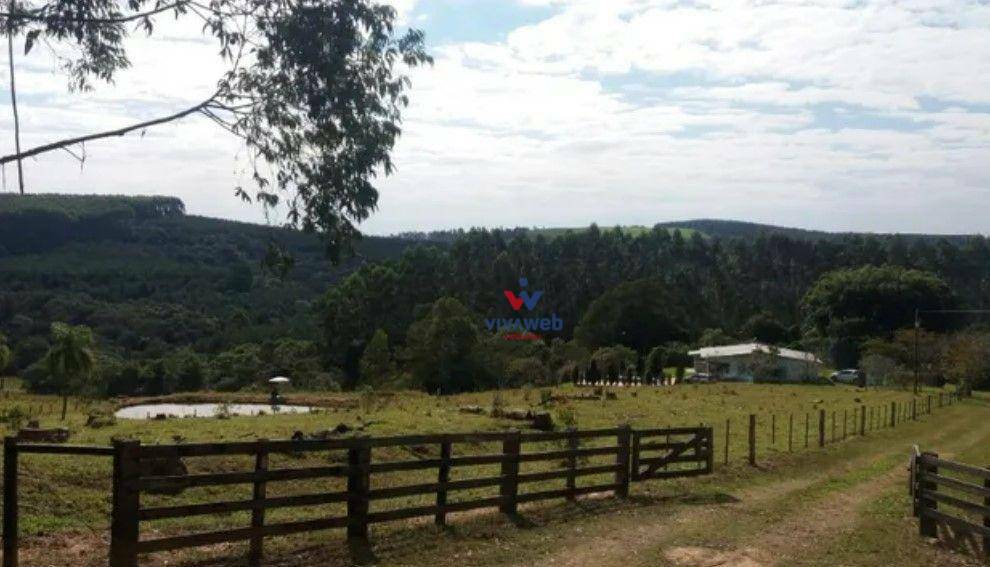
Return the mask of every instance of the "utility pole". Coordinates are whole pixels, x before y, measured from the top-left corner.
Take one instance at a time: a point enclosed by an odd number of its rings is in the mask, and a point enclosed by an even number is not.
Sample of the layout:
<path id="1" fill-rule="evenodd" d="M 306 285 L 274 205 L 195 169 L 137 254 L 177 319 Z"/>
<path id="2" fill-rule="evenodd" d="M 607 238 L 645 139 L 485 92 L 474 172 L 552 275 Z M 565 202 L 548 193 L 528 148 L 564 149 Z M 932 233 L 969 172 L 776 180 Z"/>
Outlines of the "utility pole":
<path id="1" fill-rule="evenodd" d="M 7 25 L 8 49 L 8 59 L 10 78 L 10 92 L 14 121 L 14 133 L 15 149 L 17 154 L 21 154 L 20 139 L 19 116 L 17 105 L 16 90 L 14 71 L 14 54 L 13 43 L 14 27 L 11 19 L 8 18 Z M 19 189 L 21 196 L 25 193 L 22 161 L 19 157 L 17 161 L 18 179 Z M 15 7 L 14 0 L 10 0 L 8 10 L 12 15 L 15 11 Z"/>

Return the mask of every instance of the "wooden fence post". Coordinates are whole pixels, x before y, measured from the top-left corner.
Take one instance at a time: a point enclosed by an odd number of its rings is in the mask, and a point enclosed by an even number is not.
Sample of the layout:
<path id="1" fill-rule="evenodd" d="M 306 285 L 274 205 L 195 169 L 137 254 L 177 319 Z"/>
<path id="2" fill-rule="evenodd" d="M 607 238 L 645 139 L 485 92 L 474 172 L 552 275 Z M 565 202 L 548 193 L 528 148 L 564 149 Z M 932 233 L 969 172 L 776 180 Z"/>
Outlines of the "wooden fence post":
<path id="1" fill-rule="evenodd" d="M 825 431 L 826 425 L 826 411 L 823 409 L 819 409 L 819 447 L 825 447 L 826 437 Z"/>
<path id="2" fill-rule="evenodd" d="M 440 446 L 440 463 L 438 471 L 438 488 L 436 496 L 436 501 L 437 511 L 434 519 L 436 525 L 441 526 L 446 525 L 447 484 L 450 479 L 450 461 L 452 454 L 452 443 L 448 440 L 443 440 Z"/>
<path id="3" fill-rule="evenodd" d="M 983 543 L 985 556 L 990 557 L 990 536 L 984 536 Z M 983 515 L 983 526 L 989 528 L 990 528 L 990 515 Z M 990 478 L 985 478 L 983 481 L 984 488 L 990 490 Z M 990 495 L 984 496 L 984 506 L 990 507 Z M 990 469 L 990 466 L 985 467 Z"/>
<path id="4" fill-rule="evenodd" d="M 631 478 L 634 482 L 639 480 L 639 458 L 641 438 L 639 433 L 633 430 L 632 435 L 632 446 L 630 460 L 630 470 Z M 572 489 L 573 476 L 568 476 L 568 489 Z M 576 443 L 574 448 L 576 450 Z"/>
<path id="5" fill-rule="evenodd" d="M 368 539 L 368 523 L 367 519 L 369 504 L 371 449 L 370 442 L 364 438 L 353 438 L 354 444 L 348 450 L 348 465 L 347 488 L 348 492 L 347 509 L 347 539 Z"/>
<path id="6" fill-rule="evenodd" d="M 932 396 L 929 394 L 927 397 L 927 412 L 926 412 L 929 416 L 932 412 Z"/>
<path id="7" fill-rule="evenodd" d="M 710 475 L 714 470 L 714 427 L 707 427 L 705 434 L 705 441 L 707 449 L 707 455 L 705 473 Z"/>
<path id="8" fill-rule="evenodd" d="M 114 441 L 112 502 L 111 521 L 111 535 L 109 561 L 110 567 L 137 567 L 138 563 L 137 545 L 139 537 L 139 489 L 138 482 L 140 478 L 140 441 Z"/>
<path id="9" fill-rule="evenodd" d="M 934 499 L 927 498 L 922 494 L 918 494 L 918 503 L 920 510 L 919 532 L 921 536 L 932 537 L 937 537 L 937 524 L 935 519 L 924 514 L 924 509 L 937 509 L 937 503 Z M 921 481 L 918 485 L 920 490 L 937 491 L 937 484 L 923 479 L 929 475 L 934 475 L 938 473 L 938 466 L 933 464 L 929 465 L 924 463 L 928 459 L 938 459 L 938 454 L 926 452 L 921 454 L 921 465 L 919 468 L 923 476 Z"/>
<path id="10" fill-rule="evenodd" d="M 794 413 L 787 415 L 787 452 L 789 453 L 794 451 Z"/>
<path id="11" fill-rule="evenodd" d="M 750 414 L 749 417 L 748 444 L 748 461 L 751 466 L 756 466 L 756 430 L 757 416 L 754 414 Z"/>
<path id="12" fill-rule="evenodd" d="M 3 505 L 3 567 L 17 567 L 18 563 L 18 488 L 17 484 L 18 474 L 18 455 L 17 438 L 11 436 L 4 438 L 3 478 L 4 482 L 3 493 L 4 500 Z"/>
<path id="13" fill-rule="evenodd" d="M 911 417 L 912 421 L 916 421 L 917 419 L 917 399 L 915 398 L 916 399 L 912 399 L 911 410 Z"/>
<path id="14" fill-rule="evenodd" d="M 806 450 L 809 446 L 809 438 L 810 418 L 810 414 L 806 412 L 806 416 L 804 432 L 804 446 Z"/>
<path id="15" fill-rule="evenodd" d="M 630 446 L 632 431 L 630 424 L 625 424 L 620 427 L 620 431 L 617 435 L 617 445 L 619 449 L 616 455 L 616 467 L 615 482 L 617 486 L 615 493 L 616 496 L 624 498 L 629 495 L 630 475 L 629 477 L 630 457 Z"/>
<path id="16" fill-rule="evenodd" d="M 833 410 L 831 413 L 832 420 L 831 431 L 831 440 L 833 444 L 836 440 L 836 412 Z"/>
<path id="17" fill-rule="evenodd" d="M 842 440 L 845 440 L 847 437 L 848 427 L 847 429 L 848 419 L 848 410 L 844 409 L 843 412 L 843 421 L 842 436 Z"/>
<path id="18" fill-rule="evenodd" d="M 776 426 L 776 415 L 771 413 L 771 446 L 775 448 Z"/>
<path id="19" fill-rule="evenodd" d="M 724 450 L 724 464 L 728 466 L 729 458 L 729 454 L 730 432 L 730 418 L 726 418 L 726 428 Z"/>
<path id="20" fill-rule="evenodd" d="M 860 409 L 860 436 L 865 436 L 866 431 L 867 415 L 866 416 L 867 408 L 865 405 L 862 405 Z"/>
<path id="21" fill-rule="evenodd" d="M 500 487 L 500 495 L 502 499 L 500 510 L 503 514 L 513 515 L 517 514 L 518 476 L 520 463 L 519 459 L 521 443 L 521 435 L 519 431 L 507 432 L 503 442 L 502 454 L 506 458 L 502 461 L 501 470 L 502 481 Z"/>
<path id="22" fill-rule="evenodd" d="M 258 439 L 255 457 L 255 469 L 256 477 L 253 484 L 253 498 L 256 502 L 266 499 L 266 483 L 263 477 L 268 468 L 269 458 L 265 439 Z M 252 534 L 249 551 L 249 566 L 258 567 L 262 564 L 263 555 L 264 537 L 260 533 Z M 251 527 L 258 530 L 264 527 L 265 509 L 259 506 L 252 509 L 251 516 Z"/>
<path id="23" fill-rule="evenodd" d="M 896 427 L 896 401 L 891 402 L 890 413 L 890 427 L 892 428 Z"/>

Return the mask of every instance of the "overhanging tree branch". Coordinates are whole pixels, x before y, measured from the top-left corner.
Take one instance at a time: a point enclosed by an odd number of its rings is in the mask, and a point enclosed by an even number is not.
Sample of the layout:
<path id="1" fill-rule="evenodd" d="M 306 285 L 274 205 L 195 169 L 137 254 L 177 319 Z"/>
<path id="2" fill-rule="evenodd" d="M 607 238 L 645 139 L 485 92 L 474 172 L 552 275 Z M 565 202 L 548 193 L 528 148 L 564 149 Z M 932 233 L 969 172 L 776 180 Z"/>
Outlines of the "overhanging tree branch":
<path id="1" fill-rule="evenodd" d="M 215 101 L 219 94 L 219 91 L 200 103 L 174 114 L 116 129 L 58 141 L 29 149 L 22 152 L 0 157 L 0 165 L 41 154 L 94 140 L 111 137 L 118 137 L 134 131 L 178 120 L 195 113 L 202 111 Z"/>
<path id="2" fill-rule="evenodd" d="M 70 89 L 86 90 L 94 80 L 111 83 L 117 73 L 130 67 L 125 41 L 143 28 L 149 36 L 154 34 L 154 14 L 173 13 L 178 17 L 202 20 L 202 33 L 217 40 L 220 58 L 232 67 L 220 77 L 214 95 L 179 112 L 115 129 L 56 141 L 0 157 L 0 165 L 50 152 L 71 150 L 78 161 L 85 142 L 115 137 L 200 114 L 242 140 L 252 161 L 264 162 L 262 172 L 255 166 L 252 178 L 263 206 L 274 206 L 284 197 L 289 206 L 286 216 L 294 226 L 323 233 L 333 259 L 358 232 L 354 224 L 363 221 L 376 207 L 378 193 L 372 181 L 381 173 L 392 173 L 390 154 L 401 131 L 401 111 L 408 105 L 409 69 L 432 62 L 420 30 L 396 31 L 396 10 L 380 0 L 58 0 L 38 0 L 40 7 L 16 5 L 0 17 L 0 27 L 10 26 L 9 35 L 25 35 L 25 53 L 38 41 L 72 46 L 76 55 L 59 63 L 68 76 Z M 242 52 L 250 57 L 243 67 L 239 64 Z M 136 20 L 137 28 L 124 24 Z"/>
<path id="3" fill-rule="evenodd" d="M 49 15 L 45 13 L 47 6 L 24 12 L 0 12 L 0 17 L 15 21 L 20 20 L 43 22 L 51 20 L 68 23 L 109 24 L 116 24 L 125 23 L 142 19 L 191 4 L 191 0 L 179 0 L 179 1 L 150 10 L 125 16 L 98 18 L 72 18 L 56 15 Z"/>

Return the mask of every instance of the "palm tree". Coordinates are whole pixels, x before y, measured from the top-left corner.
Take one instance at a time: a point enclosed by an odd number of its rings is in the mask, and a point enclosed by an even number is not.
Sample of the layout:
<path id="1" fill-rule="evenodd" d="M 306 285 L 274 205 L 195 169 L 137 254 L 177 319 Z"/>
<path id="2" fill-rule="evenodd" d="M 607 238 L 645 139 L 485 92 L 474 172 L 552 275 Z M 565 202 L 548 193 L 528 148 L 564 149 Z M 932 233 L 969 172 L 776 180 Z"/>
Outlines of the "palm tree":
<path id="1" fill-rule="evenodd" d="M 11 362 L 12 354 L 10 349 L 6 343 L 6 337 L 0 332 L 0 391 L 5 390 L 5 376 L 4 372 Z"/>
<path id="2" fill-rule="evenodd" d="M 80 390 L 92 375 L 96 366 L 96 356 L 92 348 L 93 338 L 91 330 L 85 326 L 73 326 L 63 323 L 54 323 L 51 328 L 52 334 L 52 345 L 47 356 L 47 361 L 50 373 L 56 382 L 57 388 L 62 398 L 62 409 L 61 420 L 65 421 L 67 410 L 67 400 L 69 393 Z"/>

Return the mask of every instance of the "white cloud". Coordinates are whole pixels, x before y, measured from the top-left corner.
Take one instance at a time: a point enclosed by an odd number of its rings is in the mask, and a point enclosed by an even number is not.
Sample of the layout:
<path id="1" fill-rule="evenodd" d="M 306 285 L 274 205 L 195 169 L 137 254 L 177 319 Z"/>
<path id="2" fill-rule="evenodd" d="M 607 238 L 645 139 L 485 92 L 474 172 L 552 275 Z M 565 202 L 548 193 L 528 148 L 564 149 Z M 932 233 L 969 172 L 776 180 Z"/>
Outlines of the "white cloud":
<path id="1" fill-rule="evenodd" d="M 990 175 L 990 6 L 980 2 L 795 0 L 791 1 L 721 0 L 714 2 L 623 0 L 521 0 L 521 4 L 555 6 L 555 16 L 511 32 L 503 43 L 469 42 L 435 48 L 436 66 L 416 71 L 402 139 L 396 151 L 397 174 L 382 184 L 381 210 L 365 225 L 372 232 L 477 225 L 562 225 L 644 223 L 688 217 L 719 216 L 831 229 L 965 231 L 990 232 L 984 214 Z M 231 189 L 242 177 L 237 144 L 204 121 L 192 121 L 129 138 L 92 145 L 84 172 L 67 156 L 46 156 L 28 165 L 28 185 L 79 192 L 157 192 L 181 195 L 194 212 L 259 220 L 260 212 L 233 199 Z M 27 144 L 98 127 L 108 127 L 193 102 L 208 92 L 222 68 L 211 44 L 196 42 L 198 31 L 176 26 L 167 30 L 171 40 L 135 43 L 134 69 L 120 76 L 117 85 L 81 98 L 64 93 L 64 79 L 49 73 L 42 55 L 33 54 L 19 73 Z M 414 0 L 394 2 L 405 18 L 413 12 Z M 9 132 L 10 117 L 0 114 L 0 128 Z M 2 136 L 0 151 L 10 150 L 9 136 Z"/>

